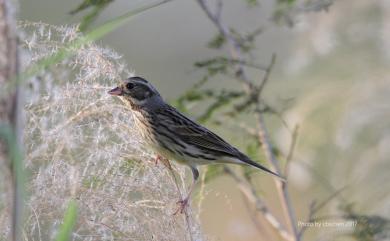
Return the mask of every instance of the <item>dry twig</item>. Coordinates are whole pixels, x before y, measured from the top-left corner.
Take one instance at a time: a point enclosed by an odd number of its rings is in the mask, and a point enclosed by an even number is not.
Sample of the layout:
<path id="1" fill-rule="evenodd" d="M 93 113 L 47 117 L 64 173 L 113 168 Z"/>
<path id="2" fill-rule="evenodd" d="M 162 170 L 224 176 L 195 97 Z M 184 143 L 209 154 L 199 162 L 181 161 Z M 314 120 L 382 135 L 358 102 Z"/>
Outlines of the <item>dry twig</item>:
<path id="1" fill-rule="evenodd" d="M 256 211 L 261 213 L 267 222 L 278 232 L 280 236 L 286 240 L 293 240 L 293 237 L 291 235 L 280 222 L 272 213 L 271 211 L 265 203 L 257 194 L 255 189 L 250 185 L 242 178 L 231 170 L 229 167 L 224 167 L 224 172 L 233 178 L 236 182 L 240 191 L 247 200 L 255 205 Z"/>
<path id="2" fill-rule="evenodd" d="M 258 139 L 265 153 L 267 159 L 271 166 L 272 170 L 281 174 L 281 170 L 279 162 L 275 157 L 272 150 L 272 146 L 269 138 L 267 129 L 265 125 L 263 114 L 261 110 L 260 95 L 269 78 L 269 76 L 275 61 L 275 57 L 273 56 L 271 63 L 265 71 L 265 73 L 259 87 L 258 87 L 251 82 L 247 76 L 244 67 L 245 60 L 244 62 L 239 38 L 238 40 L 229 30 L 229 28 L 222 23 L 221 19 L 220 9 L 215 13 L 210 9 L 205 0 L 197 0 L 198 3 L 207 16 L 215 25 L 222 36 L 228 41 L 230 54 L 233 59 L 237 60 L 236 78 L 243 84 L 243 87 L 253 101 L 256 108 L 256 114 L 258 126 Z M 290 235 L 286 235 L 279 232 L 286 240 L 291 240 L 298 241 L 299 237 L 297 229 L 295 214 L 287 187 L 287 184 L 276 178 L 274 178 L 276 185 L 291 234 Z M 221 4 L 219 2 L 218 9 L 221 8 Z M 270 220 L 266 219 L 272 224 Z"/>
<path id="3" fill-rule="evenodd" d="M 16 83 L 13 89 L 6 93 L 0 93 L 0 117 L 2 132 L 4 136 L 0 136 L 0 158 L 7 162 L 3 165 L 8 167 L 10 175 L 10 189 L 12 193 L 12 200 L 8 200 L 11 212 L 11 234 L 10 239 L 15 241 L 20 239 L 22 223 L 23 189 L 20 171 L 22 167 L 20 158 L 15 157 L 21 153 L 12 153 L 13 148 L 16 152 L 20 152 L 20 148 L 22 137 L 22 124 L 21 111 L 22 113 L 21 89 L 19 88 L 17 78 L 19 63 L 17 47 L 17 39 L 15 21 L 13 14 L 13 10 L 10 1 L 0 0 L 0 85 L 4 86 L 11 83 Z M 6 134 L 3 133 L 7 129 L 11 130 L 7 139 Z M 16 140 L 13 143 L 9 140 L 10 138 Z"/>

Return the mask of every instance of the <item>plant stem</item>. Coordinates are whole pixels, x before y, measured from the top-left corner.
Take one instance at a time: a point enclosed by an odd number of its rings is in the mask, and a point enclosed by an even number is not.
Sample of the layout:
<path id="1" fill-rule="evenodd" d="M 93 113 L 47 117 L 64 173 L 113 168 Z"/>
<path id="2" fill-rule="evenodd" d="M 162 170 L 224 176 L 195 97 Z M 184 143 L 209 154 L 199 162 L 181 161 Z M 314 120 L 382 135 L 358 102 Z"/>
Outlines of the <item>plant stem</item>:
<path id="1" fill-rule="evenodd" d="M 1 123 L 0 144 L 0 158 L 7 162 L 3 165 L 8 167 L 10 175 L 10 189 L 12 193 L 12 199 L 9 203 L 11 212 L 10 219 L 11 225 L 10 240 L 19 241 L 21 236 L 23 210 L 24 182 L 24 168 L 21 148 L 22 134 L 22 112 L 21 89 L 19 88 L 17 79 L 19 63 L 17 47 L 17 39 L 15 23 L 11 1 L 4 0 L 0 0 L 0 85 L 3 86 L 11 82 L 15 82 L 14 88 L 0 96 L 0 119 Z"/>
<path id="2" fill-rule="evenodd" d="M 214 14 L 204 0 L 196 0 L 209 19 L 214 23 L 220 33 L 227 41 L 229 45 L 229 51 L 232 58 L 238 60 L 236 75 L 237 79 L 243 84 L 243 87 L 249 96 L 253 96 L 255 101 L 257 121 L 258 125 L 258 138 L 266 155 L 267 161 L 270 163 L 272 170 L 279 174 L 282 172 L 278 161 L 275 157 L 272 151 L 272 147 L 270 142 L 260 106 L 260 99 L 259 97 L 267 81 L 275 59 L 273 56 L 270 66 L 265 70 L 265 74 L 259 88 L 257 88 L 249 79 L 246 75 L 245 69 L 243 63 L 245 62 L 242 53 L 241 46 L 239 40 L 232 35 L 227 26 L 224 25 L 221 20 L 221 14 L 222 2 L 218 1 L 217 9 Z M 298 241 L 299 237 L 297 229 L 295 215 L 289 193 L 286 184 L 277 178 L 274 178 L 283 208 L 289 227 L 292 236 L 285 236 L 285 240 Z"/>

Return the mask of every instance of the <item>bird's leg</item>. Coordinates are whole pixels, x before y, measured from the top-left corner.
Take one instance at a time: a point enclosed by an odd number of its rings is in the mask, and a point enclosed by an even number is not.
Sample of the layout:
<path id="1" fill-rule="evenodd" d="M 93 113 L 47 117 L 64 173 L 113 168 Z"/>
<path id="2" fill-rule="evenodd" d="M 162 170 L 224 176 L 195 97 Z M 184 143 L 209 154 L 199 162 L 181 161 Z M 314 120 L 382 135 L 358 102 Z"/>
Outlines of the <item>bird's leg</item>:
<path id="1" fill-rule="evenodd" d="M 168 159 L 160 155 L 156 155 L 156 158 L 154 160 L 156 166 L 160 160 L 162 164 L 170 170 L 172 170 L 172 167 Z"/>
<path id="2" fill-rule="evenodd" d="M 162 160 L 162 156 L 158 155 L 157 154 L 154 160 L 156 166 L 157 166 L 158 162 Z"/>
<path id="3" fill-rule="evenodd" d="M 174 215 L 175 215 L 180 212 L 181 214 L 184 213 L 184 212 L 186 208 L 189 204 L 190 197 L 195 185 L 195 180 L 194 180 L 191 185 L 189 189 L 189 191 L 187 195 L 184 199 L 178 201 L 177 203 L 179 206 L 175 212 L 174 211 Z"/>
<path id="4" fill-rule="evenodd" d="M 183 199 L 177 202 L 179 205 L 178 209 L 175 211 L 174 215 L 175 215 L 180 212 L 181 214 L 184 213 L 184 212 L 186 208 L 189 204 L 189 201 L 193 190 L 196 184 L 197 180 L 199 176 L 199 172 L 196 168 L 191 166 L 191 170 L 193 175 L 193 181 L 188 191 L 187 196 Z"/>

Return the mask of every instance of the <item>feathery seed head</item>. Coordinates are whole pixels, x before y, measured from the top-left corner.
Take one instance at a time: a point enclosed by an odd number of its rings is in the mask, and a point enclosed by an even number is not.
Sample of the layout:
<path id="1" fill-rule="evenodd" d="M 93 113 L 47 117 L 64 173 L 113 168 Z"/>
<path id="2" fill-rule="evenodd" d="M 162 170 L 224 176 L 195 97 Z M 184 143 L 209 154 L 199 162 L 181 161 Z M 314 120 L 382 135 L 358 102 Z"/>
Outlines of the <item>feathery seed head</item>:
<path id="1" fill-rule="evenodd" d="M 154 156 L 150 149 L 145 147 L 137 128 L 133 114 L 113 101 L 104 91 L 118 80 L 132 75 L 119 55 L 112 50 L 100 47 L 90 42 L 73 49 L 68 49 L 72 42 L 83 36 L 75 26 L 54 26 L 42 23 L 20 22 L 19 27 L 22 32 L 20 49 L 24 56 L 22 62 L 26 68 L 37 68 L 46 59 L 69 50 L 73 53 L 62 61 L 56 62 L 38 73 L 36 77 L 25 81 L 26 103 L 25 110 L 26 127 L 24 131 L 25 161 L 29 182 L 25 182 L 28 192 L 25 202 L 25 220 L 22 232 L 26 240 L 52 240 L 59 230 L 68 201 L 76 200 L 78 205 L 77 222 L 72 232 L 72 240 L 115 240 L 122 241 L 131 239 L 136 240 L 202 240 L 201 232 L 193 214 L 189 213 L 189 224 L 184 217 L 172 219 L 172 212 L 176 206 L 173 201 L 186 189 L 184 179 L 185 175 L 184 168 L 180 166 L 173 166 L 177 175 L 173 179 L 168 169 L 157 167 L 150 161 Z M 2 175 L 5 167 L 0 160 L 0 240 L 7 240 L 11 231 L 10 224 L 12 203 L 8 201 L 12 194 L 5 184 L 7 175 Z"/>

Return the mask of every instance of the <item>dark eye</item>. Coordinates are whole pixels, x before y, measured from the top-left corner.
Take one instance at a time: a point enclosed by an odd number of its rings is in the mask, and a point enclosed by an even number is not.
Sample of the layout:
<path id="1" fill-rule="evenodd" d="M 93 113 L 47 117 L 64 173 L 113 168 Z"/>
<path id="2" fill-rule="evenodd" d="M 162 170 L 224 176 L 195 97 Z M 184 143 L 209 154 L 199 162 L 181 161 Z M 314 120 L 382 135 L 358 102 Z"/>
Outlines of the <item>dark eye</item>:
<path id="1" fill-rule="evenodd" d="M 127 83 L 126 86 L 126 88 L 130 90 L 130 89 L 134 88 L 134 84 L 132 83 Z"/>

